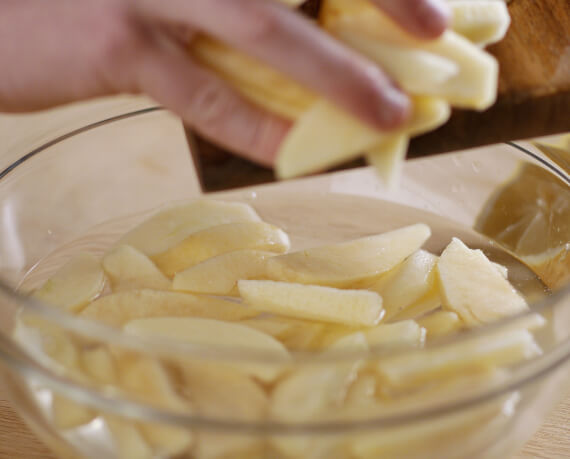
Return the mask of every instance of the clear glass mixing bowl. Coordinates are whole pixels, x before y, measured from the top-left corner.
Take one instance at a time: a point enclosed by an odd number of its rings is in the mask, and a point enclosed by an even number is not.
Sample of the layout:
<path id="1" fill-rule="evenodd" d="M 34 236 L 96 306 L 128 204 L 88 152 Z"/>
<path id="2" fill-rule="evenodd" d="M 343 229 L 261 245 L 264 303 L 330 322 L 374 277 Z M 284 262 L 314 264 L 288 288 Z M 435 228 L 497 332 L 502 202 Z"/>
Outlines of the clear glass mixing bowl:
<path id="1" fill-rule="evenodd" d="M 148 108 L 89 125 L 30 150 L 24 144 L 15 161 L 0 157 L 0 383 L 32 430 L 60 457 L 325 458 L 428 458 L 505 457 L 517 451 L 535 430 L 547 412 L 566 394 L 570 364 L 570 243 L 569 234 L 570 190 L 568 172 L 527 144 L 504 145 L 407 162 L 399 189 L 386 191 L 368 168 L 215 195 L 211 198 L 251 203 L 264 219 L 280 226 L 290 233 L 294 248 L 345 240 L 422 221 L 431 225 L 433 235 L 426 247 L 438 254 L 454 235 L 508 267 L 510 279 L 528 298 L 533 310 L 547 318 L 547 326 L 532 332 L 542 351 L 490 375 L 482 366 L 464 366 L 464 378 L 432 373 L 419 397 L 380 380 L 378 402 L 346 407 L 343 400 L 324 400 L 335 381 L 407 354 L 423 361 L 461 348 L 467 363 L 472 350 L 501 339 L 528 317 L 515 318 L 428 344 L 424 349 L 378 348 L 370 352 L 294 353 L 290 359 L 250 349 L 209 348 L 125 337 L 118 330 L 60 312 L 25 296 L 79 250 L 101 255 L 122 233 L 165 204 L 197 197 L 196 180 L 179 121 L 163 110 Z M 280 377 L 293 373 L 302 375 L 280 399 L 280 410 L 270 409 L 266 394 Z M 260 382 L 253 387 L 238 376 L 245 370 L 259 376 Z M 313 407 L 327 405 L 326 415 L 316 415 Z M 192 379 L 195 372 L 208 375 L 204 381 Z"/>

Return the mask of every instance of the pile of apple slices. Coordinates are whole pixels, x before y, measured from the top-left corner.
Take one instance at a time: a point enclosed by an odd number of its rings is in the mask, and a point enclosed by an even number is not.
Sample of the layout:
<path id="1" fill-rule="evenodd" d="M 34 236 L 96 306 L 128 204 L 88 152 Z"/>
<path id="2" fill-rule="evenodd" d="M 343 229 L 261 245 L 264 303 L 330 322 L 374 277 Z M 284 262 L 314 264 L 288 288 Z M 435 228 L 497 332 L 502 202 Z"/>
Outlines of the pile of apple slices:
<path id="1" fill-rule="evenodd" d="M 510 24 L 509 12 L 504 2 L 488 0 L 450 0 L 449 5 L 452 11 L 451 29 L 434 41 L 420 41 L 402 29 L 369 0 L 323 0 L 318 24 L 325 31 L 379 65 L 395 82 L 412 96 L 413 110 L 411 118 L 405 126 L 393 132 L 380 132 L 369 127 L 308 89 L 264 64 L 208 37 L 199 37 L 192 42 L 190 50 L 194 57 L 215 71 L 249 100 L 276 114 L 294 121 L 294 125 L 281 146 L 277 157 L 276 172 L 279 177 L 288 178 L 325 170 L 365 153 L 369 163 L 375 166 L 382 178 L 389 183 L 395 183 L 411 137 L 433 130 L 445 123 L 450 115 L 450 106 L 484 111 L 495 102 L 498 82 L 498 65 L 496 59 L 481 48 L 487 45 L 500 41 L 505 35 Z M 282 1 L 292 6 L 296 6 L 303 1 Z"/>
<path id="2" fill-rule="evenodd" d="M 454 238 L 439 257 L 422 249 L 432 232 L 422 223 L 342 243 L 290 252 L 289 237 L 282 229 L 262 221 L 250 205 L 204 199 L 161 211 L 125 235 L 99 259 L 92 255 L 80 253 L 31 295 L 65 311 L 121 329 L 128 335 L 231 351 L 260 351 L 271 354 L 271 362 L 253 360 L 205 362 L 187 357 L 164 364 L 159 359 L 101 343 L 84 344 L 81 339 L 36 318 L 24 322 L 15 337 L 28 346 L 30 330 L 42 336 L 43 353 L 55 366 L 62 366 L 83 381 L 115 386 L 160 407 L 227 419 L 248 420 L 274 419 L 293 422 L 377 414 L 435 399 L 465 386 L 466 374 L 487 385 L 496 381 L 507 368 L 541 354 L 532 332 L 546 323 L 540 315 L 525 315 L 495 332 L 424 350 L 425 342 L 522 313 L 529 309 L 524 299 L 508 281 L 506 268 L 490 261 L 480 250 L 473 250 Z M 220 457 L 236 451 L 254 452 L 261 438 L 223 437 L 212 434 L 197 435 L 177 428 L 134 423 L 98 413 L 59 396 L 53 398 L 53 420 L 61 429 L 81 426 L 102 415 L 122 457 L 133 457 L 133 450 L 178 454 L 191 449 L 196 457 Z M 294 437 L 274 438 L 270 444 L 286 457 L 312 457 L 308 451 L 339 447 L 338 443 L 319 443 Z M 358 457 L 377 457 L 378 451 L 394 451 L 409 444 L 380 436 L 354 445 L 342 444 Z M 330 364 L 294 365 L 292 351 L 302 351 L 333 358 Z M 472 419 L 488 419 L 490 412 L 503 416 L 505 399 L 488 410 L 463 420 L 469 425 L 478 425 Z M 445 424 L 427 431 L 441 437 L 457 430 Z M 359 353 L 350 359 L 334 359 L 349 352 Z M 442 391 L 433 384 L 446 381 Z"/>

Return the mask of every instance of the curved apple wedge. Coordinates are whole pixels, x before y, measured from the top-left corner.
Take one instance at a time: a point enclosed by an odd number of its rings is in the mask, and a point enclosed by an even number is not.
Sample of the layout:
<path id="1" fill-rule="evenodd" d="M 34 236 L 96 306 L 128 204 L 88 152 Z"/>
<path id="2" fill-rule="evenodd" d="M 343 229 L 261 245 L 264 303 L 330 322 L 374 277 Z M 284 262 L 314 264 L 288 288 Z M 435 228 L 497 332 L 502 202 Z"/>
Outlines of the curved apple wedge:
<path id="1" fill-rule="evenodd" d="M 89 305 L 82 313 L 83 317 L 100 321 L 108 325 L 119 327 L 130 321 L 135 319 L 166 316 L 185 317 L 190 316 L 226 320 L 239 320 L 249 318 L 257 315 L 258 311 L 227 300 L 178 292 L 141 289 L 114 293 L 103 297 Z"/>
<path id="2" fill-rule="evenodd" d="M 64 265 L 37 290 L 32 293 L 32 297 L 49 304 L 63 309 L 70 312 L 78 312 L 102 292 L 105 284 L 105 274 L 98 259 L 93 255 L 86 253 L 82 253 L 74 258 Z"/>
<path id="3" fill-rule="evenodd" d="M 342 243 L 308 249 L 274 257 L 267 260 L 267 276 L 273 280 L 336 287 L 349 287 L 359 281 L 372 278 L 388 271 L 395 267 L 420 248 L 431 235 L 431 229 L 426 224 L 417 224 L 378 235 L 370 236 Z"/>
<path id="4" fill-rule="evenodd" d="M 215 226 L 199 232 L 192 234 L 175 246 L 160 254 L 153 256 L 153 260 L 161 271 L 168 276 L 173 276 L 177 273 L 213 257 L 234 251 L 248 249 L 281 253 L 286 252 L 290 246 L 289 238 L 285 232 L 276 226 L 263 222 L 240 222 Z"/>

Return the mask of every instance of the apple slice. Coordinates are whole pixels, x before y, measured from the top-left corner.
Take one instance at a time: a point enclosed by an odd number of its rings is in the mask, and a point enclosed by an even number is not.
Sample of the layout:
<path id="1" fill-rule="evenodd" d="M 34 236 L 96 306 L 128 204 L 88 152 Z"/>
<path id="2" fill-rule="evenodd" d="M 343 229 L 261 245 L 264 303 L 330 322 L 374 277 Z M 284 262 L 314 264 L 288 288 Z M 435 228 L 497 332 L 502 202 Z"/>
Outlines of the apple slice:
<path id="1" fill-rule="evenodd" d="M 193 445 L 195 438 L 190 430 L 169 425 L 154 423 L 139 423 L 139 428 L 142 435 L 145 440 L 153 450 L 153 457 L 181 457 Z"/>
<path id="2" fill-rule="evenodd" d="M 52 413 L 53 421 L 56 427 L 63 430 L 73 429 L 89 423 L 96 417 L 96 413 L 90 408 L 75 401 L 60 395 L 54 394 L 52 401 Z"/>
<path id="3" fill-rule="evenodd" d="M 434 54 L 446 59 L 457 65 L 459 72 L 428 92 L 421 93 L 443 98 L 456 107 L 484 110 L 493 104 L 496 99 L 498 80 L 498 63 L 494 57 L 452 30 L 448 30 L 435 40 L 421 40 L 407 32 L 397 24 L 388 16 L 370 2 L 355 0 L 330 0 L 325 2 L 321 11 L 321 20 L 325 29 L 339 40 L 349 44 L 352 48 L 365 54 L 377 44 L 405 47 Z"/>
<path id="4" fill-rule="evenodd" d="M 505 37 L 511 21 L 508 9 L 505 3 L 496 1 L 492 2 L 488 1 L 481 1 L 477 2 L 464 0 L 450 2 L 449 6 L 452 14 L 451 23 L 451 28 L 456 32 L 462 35 L 474 43 L 480 46 L 485 46 L 500 41 Z"/>
<path id="5" fill-rule="evenodd" d="M 270 415 L 275 419 L 280 421 L 295 422 L 330 418 L 331 413 L 341 406 L 346 396 L 347 391 L 362 365 L 362 359 L 349 362 L 339 363 L 325 363 L 309 366 L 296 370 L 274 388 L 271 397 Z M 313 457 L 308 452 L 318 448 L 325 447 L 328 439 L 316 438 L 309 436 L 276 436 L 271 439 L 274 446 L 281 452 L 289 457 Z M 339 340 L 325 351 L 323 355 L 340 353 L 348 351 L 368 351 L 366 340 L 362 333 L 356 333 Z"/>
<path id="6" fill-rule="evenodd" d="M 405 261 L 389 272 L 378 278 L 375 282 L 371 283 L 366 287 L 370 290 L 378 292 L 383 298 L 383 305 L 386 312 L 385 320 L 391 319 L 416 302 L 434 288 L 436 279 L 436 265 L 438 257 L 424 250 L 418 250 L 408 257 Z"/>
<path id="7" fill-rule="evenodd" d="M 93 349 L 86 349 L 81 352 L 80 359 L 81 365 L 84 373 L 98 383 L 112 385 L 117 383 L 118 377 L 117 369 L 112 356 L 106 348 L 102 347 L 98 347 Z"/>
<path id="8" fill-rule="evenodd" d="M 336 287 L 349 287 L 356 282 L 383 274 L 396 266 L 421 247 L 431 234 L 430 228 L 424 224 L 417 224 L 378 235 L 366 237 L 333 245 L 317 247 L 274 257 L 267 260 L 267 274 L 270 279 L 289 282 Z"/>
<path id="9" fill-rule="evenodd" d="M 192 318 L 160 317 L 134 320 L 125 325 L 124 330 L 133 335 L 145 337 L 154 337 L 174 341 L 183 342 L 214 349 L 241 349 L 245 351 L 260 351 L 269 353 L 275 356 L 277 360 L 281 359 L 281 363 L 289 359 L 289 354 L 284 345 L 271 336 L 240 324 L 200 318 Z M 261 380 L 266 382 L 274 380 L 282 371 L 282 364 L 272 364 L 237 362 L 229 365 L 254 376 Z"/>
<path id="10" fill-rule="evenodd" d="M 466 325 L 470 327 L 498 320 L 521 313 L 529 309 L 525 300 L 503 276 L 481 251 L 469 249 L 465 244 L 455 237 L 443 252 L 438 263 L 438 269 L 444 308 L 456 312 Z"/>
<path id="11" fill-rule="evenodd" d="M 463 322 L 455 312 L 439 310 L 422 317 L 417 320 L 418 324 L 426 329 L 427 337 L 428 339 L 432 339 L 456 333 L 461 330 L 464 326 Z"/>
<path id="12" fill-rule="evenodd" d="M 135 424 L 117 416 L 107 415 L 104 418 L 106 425 L 112 437 L 114 445 L 114 451 L 117 459 L 152 459 L 154 456 L 151 446 L 148 444 Z"/>
<path id="13" fill-rule="evenodd" d="M 396 188 L 399 182 L 404 161 L 409 145 L 409 137 L 405 135 L 395 135 L 388 138 L 379 144 L 369 148 L 366 157 L 368 164 L 374 168 L 377 174 L 383 181 L 387 188 L 392 190 Z"/>
<path id="14" fill-rule="evenodd" d="M 105 284 L 105 274 L 98 259 L 93 255 L 86 253 L 81 253 L 64 265 L 49 279 L 37 290 L 32 293 L 33 297 L 48 304 L 58 307 L 70 312 L 78 312 L 102 292 Z"/>
<path id="15" fill-rule="evenodd" d="M 374 348 L 386 349 L 401 348 L 405 347 L 412 348 L 419 348 L 424 346 L 426 335 L 426 330 L 412 320 L 407 320 L 388 324 L 378 325 L 363 332 L 369 345 Z"/>
<path id="16" fill-rule="evenodd" d="M 190 404 L 177 394 L 170 377 L 162 365 L 154 358 L 129 355 L 122 353 L 118 357 L 119 383 L 122 388 L 130 394 L 142 399 L 144 401 L 162 408 L 166 408 L 182 412 L 187 412 L 192 410 Z"/>
<path id="17" fill-rule="evenodd" d="M 452 346 L 446 346 L 412 352 L 402 355 L 387 357 L 378 362 L 377 369 L 387 383 L 393 386 L 402 387 L 408 387 L 431 380 L 445 377 L 465 371 L 512 365 L 537 356 L 541 354 L 541 350 L 535 341 L 532 334 L 524 329 L 503 330 L 484 336 L 461 340 Z"/>
<path id="18" fill-rule="evenodd" d="M 392 321 L 398 321 L 418 318 L 423 316 L 440 308 L 442 302 L 439 290 L 438 285 L 435 285 L 434 288 L 421 298 L 404 310 L 392 317 Z"/>
<path id="19" fill-rule="evenodd" d="M 164 252 L 153 256 L 153 260 L 161 271 L 168 276 L 173 276 L 177 273 L 208 259 L 226 253 L 238 250 L 249 249 L 279 253 L 284 253 L 289 249 L 290 245 L 289 239 L 286 233 L 278 227 L 262 222 L 239 222 L 215 226 L 199 232 L 192 234 L 178 244 Z"/>
<path id="20" fill-rule="evenodd" d="M 256 316 L 259 312 L 245 306 L 221 299 L 178 292 L 162 291 L 147 289 L 117 292 L 100 298 L 83 310 L 81 315 L 86 318 L 97 320 L 111 326 L 119 327 L 131 320 L 143 318 L 166 316 L 173 316 L 182 317 L 191 316 L 225 320 L 238 320 Z"/>
<path id="21" fill-rule="evenodd" d="M 160 290 L 168 290 L 170 287 L 170 282 L 146 255 L 133 247 L 125 245 L 121 245 L 113 249 L 104 256 L 102 262 L 103 267 L 110 281 L 112 290 L 117 291 L 145 288 Z"/>
<path id="22" fill-rule="evenodd" d="M 262 221 L 251 206 L 241 203 L 201 199 L 197 201 L 169 208 L 157 213 L 129 232 L 120 239 L 117 245 L 129 245 L 148 255 L 153 255 L 161 253 L 178 244 L 191 234 L 205 229 L 212 226 L 235 222 Z"/>
<path id="23" fill-rule="evenodd" d="M 276 253 L 253 250 L 239 250 L 211 258 L 176 274 L 174 278 L 172 286 L 174 290 L 217 295 L 239 295 L 237 288 L 237 281 L 241 279 L 264 279 L 266 270 L 265 263 L 268 258 L 274 256 Z"/>
<path id="24" fill-rule="evenodd" d="M 238 286 L 240 294 L 248 304 L 259 310 L 297 318 L 317 320 L 344 324 L 350 326 L 372 326 L 377 324 L 382 318 L 384 312 L 382 308 L 382 299 L 377 293 L 360 290 L 343 290 L 327 287 L 270 281 L 240 280 Z"/>
<path id="25" fill-rule="evenodd" d="M 320 322 L 294 319 L 285 317 L 262 317 L 241 321 L 240 323 L 271 335 L 283 343 L 288 349 L 301 351 L 316 350 L 322 347 L 320 338 L 326 331 L 326 325 Z"/>
<path id="26" fill-rule="evenodd" d="M 270 402 L 265 392 L 253 379 L 241 372 L 223 365 L 203 363 L 191 363 L 180 368 L 185 387 L 196 404 L 197 410 L 203 415 L 209 418 L 240 421 L 259 421 L 265 416 Z M 198 436 L 198 443 L 196 447 L 196 458 L 220 458 L 231 457 L 244 450 L 253 450 L 259 447 L 263 440 L 259 435 L 243 435 L 226 433 L 220 434 L 200 432 Z"/>
<path id="27" fill-rule="evenodd" d="M 413 102 L 413 112 L 409 123 L 401 129 L 387 133 L 374 130 L 339 108 L 324 99 L 318 101 L 298 119 L 280 146 L 275 167 L 278 177 L 284 179 L 321 171 L 353 159 L 368 149 L 381 143 L 389 137 L 402 134 L 413 135 L 428 131 L 446 122 L 450 115 L 449 105 L 442 99 L 424 96 L 415 96 Z"/>

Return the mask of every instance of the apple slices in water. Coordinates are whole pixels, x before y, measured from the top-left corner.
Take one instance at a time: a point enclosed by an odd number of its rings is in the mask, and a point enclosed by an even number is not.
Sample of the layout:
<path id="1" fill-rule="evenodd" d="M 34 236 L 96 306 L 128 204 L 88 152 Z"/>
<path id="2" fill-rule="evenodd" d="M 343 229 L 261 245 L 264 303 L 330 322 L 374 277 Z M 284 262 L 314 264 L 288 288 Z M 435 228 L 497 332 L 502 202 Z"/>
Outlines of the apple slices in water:
<path id="1" fill-rule="evenodd" d="M 264 279 L 266 271 L 266 260 L 276 253 L 254 250 L 239 250 L 211 258 L 176 274 L 174 278 L 172 286 L 174 290 L 217 295 L 239 295 L 237 288 L 237 281 L 243 279 Z"/>
<path id="2" fill-rule="evenodd" d="M 426 329 L 427 337 L 428 339 L 432 339 L 453 334 L 464 328 L 464 323 L 455 312 L 450 311 L 438 310 L 418 319 L 417 322 Z"/>
<path id="3" fill-rule="evenodd" d="M 383 305 L 386 312 L 385 320 L 389 320 L 400 313 L 423 297 L 431 290 L 435 287 L 436 275 L 435 268 L 438 257 L 424 250 L 419 250 L 408 257 L 405 261 L 389 272 L 381 276 L 375 281 L 366 286 L 369 290 L 378 292 L 383 297 Z"/>
<path id="4" fill-rule="evenodd" d="M 420 248 L 431 235 L 430 228 L 424 224 L 417 224 L 381 234 L 362 238 L 342 243 L 317 247 L 274 257 L 267 260 L 267 276 L 273 280 L 334 287 L 349 287 L 359 281 L 377 276 L 386 272 L 395 267 Z"/>
<path id="5" fill-rule="evenodd" d="M 110 281 L 112 290 L 116 292 L 118 291 L 145 288 L 160 290 L 169 290 L 171 283 L 149 258 L 145 254 L 130 246 L 126 245 L 121 245 L 113 249 L 104 256 L 102 262 L 103 267 Z"/>
<path id="6" fill-rule="evenodd" d="M 185 317 L 189 316 L 210 318 L 230 321 L 245 319 L 257 315 L 258 311 L 236 303 L 222 299 L 179 292 L 153 290 L 149 289 L 142 289 L 113 293 L 98 299 L 83 310 L 81 314 L 85 318 L 97 320 L 111 326 L 120 327 L 134 319 L 168 316 Z"/>
<path id="7" fill-rule="evenodd" d="M 98 259 L 94 256 L 88 253 L 81 253 L 64 265 L 38 289 L 32 293 L 32 297 L 46 303 L 60 308 L 70 312 L 78 312 L 90 302 L 99 296 L 103 290 L 105 285 L 105 274 Z"/>
<path id="8" fill-rule="evenodd" d="M 296 318 L 315 320 L 344 324 L 348 326 L 374 326 L 383 318 L 382 298 L 376 293 L 362 290 L 344 290 L 327 287 L 282 282 L 251 280 L 239 280 L 238 285 L 240 294 L 245 301 L 254 308 L 263 311 Z"/>
<path id="9" fill-rule="evenodd" d="M 454 238 L 443 252 L 438 263 L 438 269 L 444 308 L 457 313 L 467 326 L 474 326 L 495 321 L 519 314 L 529 309 L 525 300 L 503 276 L 492 262 L 479 250 L 469 249 L 460 239 Z"/>
<path id="10" fill-rule="evenodd" d="M 387 383 L 393 386 L 400 387 L 412 386 L 435 379 L 441 378 L 464 371 L 513 365 L 522 361 L 533 358 L 541 354 L 541 350 L 528 330 L 521 328 L 517 329 L 503 330 L 485 336 L 466 339 L 453 345 L 388 357 L 381 360 L 377 365 L 377 369 Z"/>
<path id="11" fill-rule="evenodd" d="M 157 213 L 126 234 L 119 240 L 118 245 L 129 245 L 150 256 L 161 253 L 178 244 L 191 234 L 213 226 L 235 222 L 257 222 L 262 221 L 252 207 L 246 204 L 234 202 L 226 202 L 204 199 L 185 204 L 172 207 Z"/>
<path id="12" fill-rule="evenodd" d="M 230 366 L 267 382 L 274 380 L 282 371 L 282 362 L 289 360 L 289 354 L 284 345 L 271 336 L 244 325 L 217 320 L 189 317 L 160 317 L 134 320 L 125 325 L 124 330 L 128 333 L 142 337 L 154 337 L 166 340 L 177 341 L 220 350 L 237 349 L 266 352 L 274 355 L 279 362 L 272 364 L 238 362 L 234 363 L 228 362 L 228 366 Z"/>
<path id="13" fill-rule="evenodd" d="M 285 232 L 276 226 L 261 222 L 241 222 L 215 226 L 199 232 L 192 234 L 176 245 L 164 252 L 153 256 L 152 259 L 163 273 L 170 277 L 179 272 L 213 257 L 238 250 L 249 249 L 279 253 L 285 253 L 290 247 L 289 238 Z"/>

